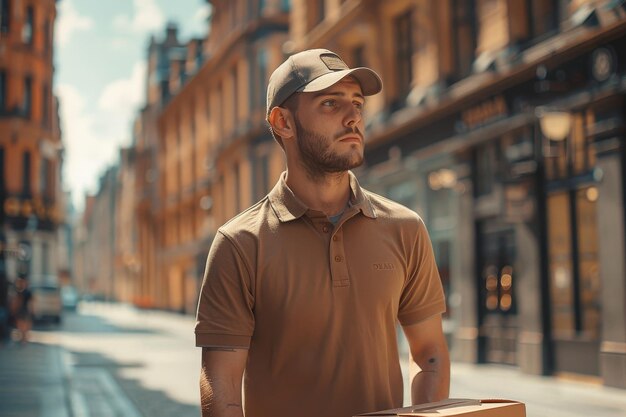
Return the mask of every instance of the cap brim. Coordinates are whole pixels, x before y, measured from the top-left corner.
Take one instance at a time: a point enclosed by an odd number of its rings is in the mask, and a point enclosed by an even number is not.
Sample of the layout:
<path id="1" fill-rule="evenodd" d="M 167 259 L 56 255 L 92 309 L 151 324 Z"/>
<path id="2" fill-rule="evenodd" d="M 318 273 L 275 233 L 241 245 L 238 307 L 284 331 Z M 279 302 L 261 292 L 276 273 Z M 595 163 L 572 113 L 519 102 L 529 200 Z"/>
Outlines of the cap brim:
<path id="1" fill-rule="evenodd" d="M 382 82 L 378 74 L 369 68 L 361 67 L 358 68 L 342 70 L 325 74 L 313 80 L 296 91 L 303 92 L 314 92 L 323 90 L 335 84 L 344 78 L 350 76 L 356 79 L 360 85 L 364 96 L 368 96 L 376 94 L 382 90 Z"/>

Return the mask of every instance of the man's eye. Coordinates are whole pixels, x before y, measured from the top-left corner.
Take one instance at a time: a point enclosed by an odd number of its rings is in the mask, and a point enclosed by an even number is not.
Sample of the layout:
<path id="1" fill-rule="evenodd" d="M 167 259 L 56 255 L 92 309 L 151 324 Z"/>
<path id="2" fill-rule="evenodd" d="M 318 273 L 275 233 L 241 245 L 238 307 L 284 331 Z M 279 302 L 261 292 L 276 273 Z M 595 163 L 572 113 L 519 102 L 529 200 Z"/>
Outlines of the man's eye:
<path id="1" fill-rule="evenodd" d="M 326 100 L 322 102 L 323 107 L 324 106 L 333 107 L 336 105 L 336 101 L 334 100 Z"/>
<path id="2" fill-rule="evenodd" d="M 354 106 L 359 110 L 363 110 L 364 106 L 364 103 L 358 102 L 354 102 Z"/>

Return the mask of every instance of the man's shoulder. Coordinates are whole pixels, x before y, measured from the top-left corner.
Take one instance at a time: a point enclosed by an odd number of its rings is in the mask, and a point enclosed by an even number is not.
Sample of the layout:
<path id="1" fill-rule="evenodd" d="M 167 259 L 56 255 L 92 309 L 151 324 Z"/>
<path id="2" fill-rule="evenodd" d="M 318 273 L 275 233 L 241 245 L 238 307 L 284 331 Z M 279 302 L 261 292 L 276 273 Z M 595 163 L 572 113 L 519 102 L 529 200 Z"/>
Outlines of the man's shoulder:
<path id="1" fill-rule="evenodd" d="M 364 193 L 369 200 L 377 216 L 390 219 L 394 219 L 400 221 L 417 221 L 421 222 L 422 220 L 418 213 L 411 209 L 395 201 L 365 189 L 362 189 Z"/>
<path id="2" fill-rule="evenodd" d="M 257 235 L 258 234 L 262 226 L 268 223 L 270 219 L 275 217 L 267 196 L 266 196 L 255 204 L 246 209 L 235 216 L 222 225 L 219 229 L 219 232 L 227 236 L 231 237 L 249 234 Z"/>

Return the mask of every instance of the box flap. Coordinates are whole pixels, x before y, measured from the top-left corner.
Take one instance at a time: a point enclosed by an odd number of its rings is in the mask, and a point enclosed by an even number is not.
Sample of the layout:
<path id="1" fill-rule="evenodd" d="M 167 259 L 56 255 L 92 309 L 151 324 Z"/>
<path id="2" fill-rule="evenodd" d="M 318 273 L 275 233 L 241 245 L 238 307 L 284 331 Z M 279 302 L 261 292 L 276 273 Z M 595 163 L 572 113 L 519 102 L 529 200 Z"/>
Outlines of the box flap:
<path id="1" fill-rule="evenodd" d="M 441 401 L 393 409 L 357 415 L 360 416 L 397 416 L 397 415 L 415 412 L 427 412 L 427 411 L 453 407 L 475 405 L 480 405 L 481 401 L 474 399 L 447 399 Z"/>

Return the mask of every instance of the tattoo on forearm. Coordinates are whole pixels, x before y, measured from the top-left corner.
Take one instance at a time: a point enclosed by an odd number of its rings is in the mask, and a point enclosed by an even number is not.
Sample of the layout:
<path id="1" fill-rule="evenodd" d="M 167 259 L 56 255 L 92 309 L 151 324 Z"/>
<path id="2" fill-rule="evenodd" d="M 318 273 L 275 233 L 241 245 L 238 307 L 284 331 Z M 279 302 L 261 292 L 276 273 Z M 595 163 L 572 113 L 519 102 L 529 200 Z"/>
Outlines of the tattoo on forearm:
<path id="1" fill-rule="evenodd" d="M 431 364 L 432 364 L 436 363 L 436 359 L 435 358 L 431 358 L 427 361 Z"/>

